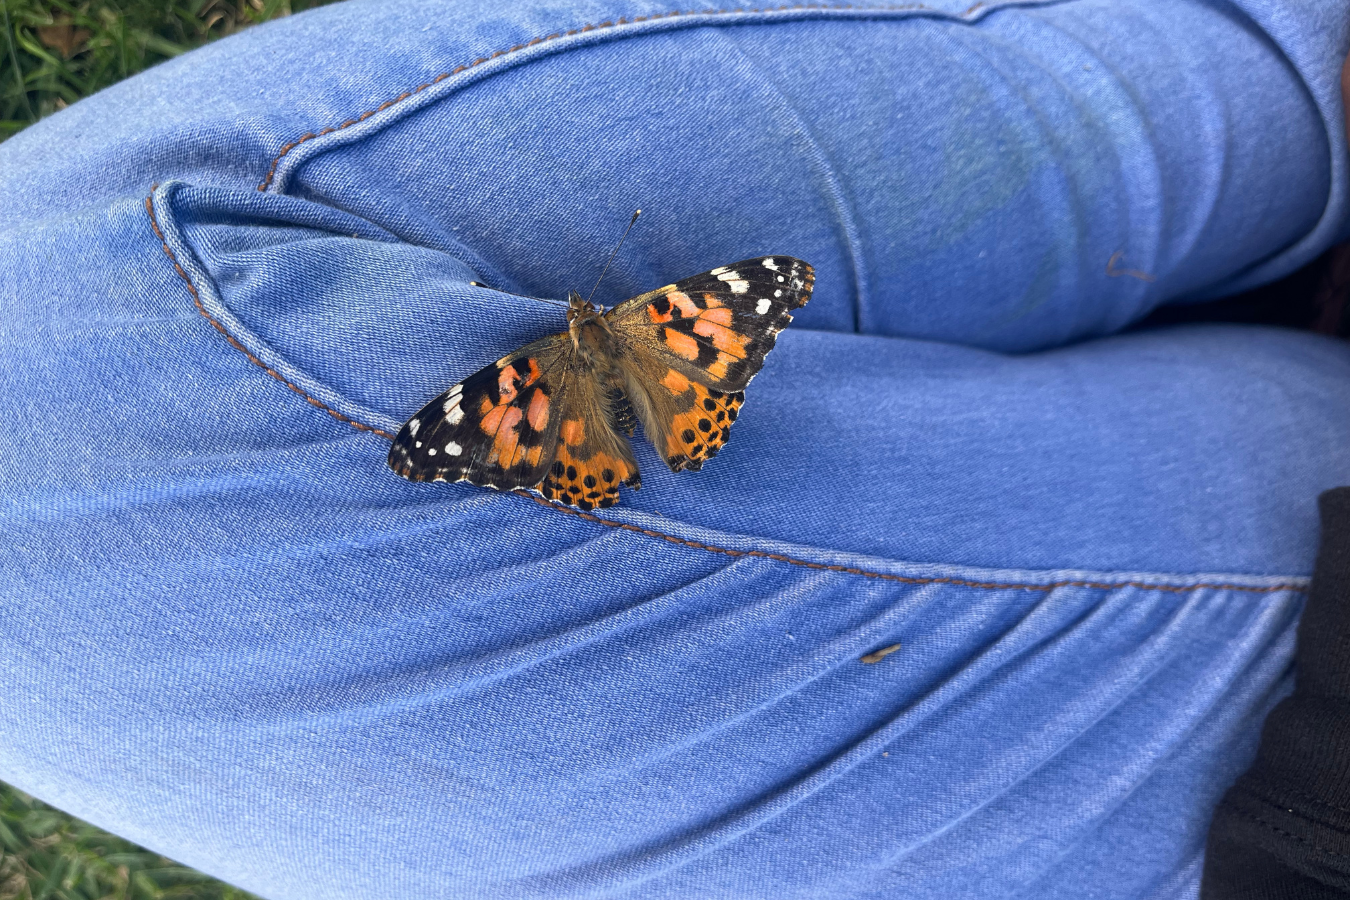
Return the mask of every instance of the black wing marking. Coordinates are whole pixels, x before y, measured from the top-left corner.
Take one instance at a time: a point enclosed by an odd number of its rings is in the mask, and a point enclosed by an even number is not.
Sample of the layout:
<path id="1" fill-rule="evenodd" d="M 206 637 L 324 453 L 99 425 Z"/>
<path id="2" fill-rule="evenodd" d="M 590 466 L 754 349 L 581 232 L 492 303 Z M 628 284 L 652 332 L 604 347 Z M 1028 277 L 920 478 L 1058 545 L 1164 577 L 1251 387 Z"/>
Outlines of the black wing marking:
<path id="1" fill-rule="evenodd" d="M 605 315 L 612 329 L 624 336 L 627 347 L 650 357 L 713 389 L 729 393 L 744 390 L 776 343 L 777 334 L 792 321 L 792 312 L 808 302 L 814 283 L 814 271 L 808 263 L 788 256 L 768 256 L 750 259 L 702 273 L 623 302 Z"/>

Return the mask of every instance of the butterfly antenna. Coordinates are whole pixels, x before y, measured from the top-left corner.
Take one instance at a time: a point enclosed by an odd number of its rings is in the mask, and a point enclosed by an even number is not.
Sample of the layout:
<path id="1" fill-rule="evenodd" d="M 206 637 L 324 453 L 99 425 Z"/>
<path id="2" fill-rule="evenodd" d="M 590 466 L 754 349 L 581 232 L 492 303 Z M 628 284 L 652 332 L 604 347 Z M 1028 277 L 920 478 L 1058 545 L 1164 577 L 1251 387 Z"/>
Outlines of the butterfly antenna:
<path id="1" fill-rule="evenodd" d="M 641 209 L 637 209 L 634 213 L 623 235 L 619 241 L 602 271 L 596 283 L 587 299 L 587 303 L 589 304 L 608 269 L 617 255 L 627 235 L 637 220 L 641 213 Z"/>

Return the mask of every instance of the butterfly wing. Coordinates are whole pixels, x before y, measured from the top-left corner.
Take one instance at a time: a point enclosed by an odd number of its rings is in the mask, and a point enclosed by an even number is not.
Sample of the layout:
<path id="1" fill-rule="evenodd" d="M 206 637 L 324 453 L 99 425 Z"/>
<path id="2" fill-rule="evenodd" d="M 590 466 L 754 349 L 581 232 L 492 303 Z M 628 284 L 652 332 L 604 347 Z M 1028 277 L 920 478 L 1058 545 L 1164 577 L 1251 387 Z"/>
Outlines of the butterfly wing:
<path id="1" fill-rule="evenodd" d="M 565 332 L 533 343 L 482 369 L 442 393 L 411 418 L 396 435 L 388 457 L 389 467 L 407 479 L 419 481 L 462 481 L 503 490 L 529 488 L 548 498 L 587 510 L 616 504 L 619 484 L 640 487 L 638 468 L 629 444 L 615 428 L 624 426 L 626 406 L 613 392 L 602 389 L 592 370 L 579 365 L 570 337 Z"/>
<path id="2" fill-rule="evenodd" d="M 538 485 L 552 464 L 562 422 L 556 407 L 565 389 L 573 352 L 570 340 L 565 332 L 536 341 L 479 370 L 434 399 L 409 420 L 395 437 L 387 460 L 391 470 L 414 481 L 462 481 L 505 490 Z"/>
<path id="3" fill-rule="evenodd" d="M 792 321 L 792 312 L 808 301 L 815 280 L 812 266 L 793 257 L 774 256 L 749 259 L 703 273 L 627 300 L 606 313 L 607 323 L 633 346 L 668 363 L 673 368 L 721 392 L 743 391 L 775 344 L 778 333 Z"/>
<path id="4" fill-rule="evenodd" d="M 640 488 L 640 473 L 630 445 L 619 429 L 625 427 L 631 414 L 622 395 L 602 386 L 592 370 L 578 365 L 569 376 L 558 406 L 560 419 L 557 443 L 546 473 L 535 489 L 546 498 L 587 510 L 612 506 L 619 500 L 619 484 Z"/>
<path id="5" fill-rule="evenodd" d="M 743 391 L 762 366 L 780 331 L 792 321 L 792 312 L 808 302 L 814 283 L 814 269 L 802 260 L 782 255 L 749 259 L 703 273 L 625 301 L 606 314 L 606 321 L 621 343 L 625 388 L 644 429 L 672 471 L 697 470 L 725 444 L 744 398 Z"/>

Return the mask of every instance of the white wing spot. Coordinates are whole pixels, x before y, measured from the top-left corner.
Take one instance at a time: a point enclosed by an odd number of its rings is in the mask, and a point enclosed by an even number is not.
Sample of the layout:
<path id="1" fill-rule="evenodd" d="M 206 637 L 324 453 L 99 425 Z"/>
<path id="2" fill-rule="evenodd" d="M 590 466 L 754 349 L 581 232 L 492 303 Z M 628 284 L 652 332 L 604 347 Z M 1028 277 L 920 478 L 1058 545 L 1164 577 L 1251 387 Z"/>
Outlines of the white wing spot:
<path id="1" fill-rule="evenodd" d="M 777 281 L 781 282 L 785 282 L 785 277 L 781 275 L 780 275 L 778 276 L 777 277 Z"/>
<path id="2" fill-rule="evenodd" d="M 452 441 L 445 446 L 445 451 L 448 455 L 457 456 L 462 452 L 462 447 L 457 443 Z"/>
<path id="3" fill-rule="evenodd" d="M 709 274 L 720 276 L 724 273 L 730 271 L 730 266 L 723 266 L 711 270 Z"/>
<path id="4" fill-rule="evenodd" d="M 436 448 L 429 448 L 428 450 L 428 454 L 432 456 L 436 455 L 437 451 Z"/>
<path id="5" fill-rule="evenodd" d="M 762 298 L 758 300 L 756 307 L 756 314 L 763 315 L 771 308 L 771 302 L 769 298 Z"/>
<path id="6" fill-rule="evenodd" d="M 774 295 L 776 298 L 781 297 L 783 293 L 781 289 L 776 289 Z"/>
<path id="7" fill-rule="evenodd" d="M 743 280 L 740 274 L 734 271 L 726 270 L 718 275 L 719 280 L 726 282 L 728 286 L 733 293 L 743 293 L 747 292 L 749 286 L 748 281 Z"/>
<path id="8" fill-rule="evenodd" d="M 776 271 L 779 268 L 773 258 L 767 258 L 762 261 L 762 265 L 766 268 Z"/>
<path id="9" fill-rule="evenodd" d="M 464 415 L 462 408 L 460 406 L 461 394 L 457 393 L 451 393 L 447 398 L 443 405 L 443 411 L 449 424 L 453 425 L 457 424 L 463 419 Z M 456 391 L 460 390 L 460 386 L 457 385 L 452 391 Z"/>
<path id="10" fill-rule="evenodd" d="M 408 423 L 408 427 L 410 435 L 414 436 L 417 434 L 421 424 L 419 418 L 412 418 Z"/>
<path id="11" fill-rule="evenodd" d="M 419 448 L 423 446 L 422 442 L 420 441 L 415 441 L 415 447 Z"/>
<path id="12" fill-rule="evenodd" d="M 741 278 L 740 274 L 730 270 L 729 267 L 723 267 L 718 273 L 719 280 L 730 282 Z"/>

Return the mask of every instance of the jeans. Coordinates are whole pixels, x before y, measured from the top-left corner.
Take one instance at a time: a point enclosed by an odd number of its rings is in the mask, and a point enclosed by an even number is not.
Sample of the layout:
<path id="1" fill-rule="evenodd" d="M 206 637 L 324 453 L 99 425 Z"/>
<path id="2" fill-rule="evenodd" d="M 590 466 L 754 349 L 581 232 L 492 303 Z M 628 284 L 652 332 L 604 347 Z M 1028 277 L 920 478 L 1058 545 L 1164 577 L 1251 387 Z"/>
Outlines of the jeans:
<path id="1" fill-rule="evenodd" d="M 1067 0 L 680 12 L 651 0 L 444 3 L 346 2 L 251 30 L 158 67 L 59 113 L 0 146 L 0 740 L 0 777 L 64 809 L 268 898 L 587 898 L 1194 897 L 1211 809 L 1252 756 L 1264 714 L 1290 689 L 1294 631 L 1316 545 L 1316 493 L 1350 481 L 1350 347 L 1310 333 L 1221 325 L 1126 331 L 1158 305 L 1204 300 L 1279 278 L 1350 233 L 1339 68 L 1350 47 L 1350 14 L 1334 0 Z M 484 364 L 564 325 L 558 307 L 529 298 L 588 289 L 634 208 L 645 211 L 595 297 L 604 304 L 749 255 L 790 253 L 815 265 L 816 290 L 753 384 L 725 451 L 700 472 L 676 475 L 638 438 L 643 489 L 592 515 L 472 486 L 408 484 L 385 468 L 388 438 L 424 401 Z"/>

